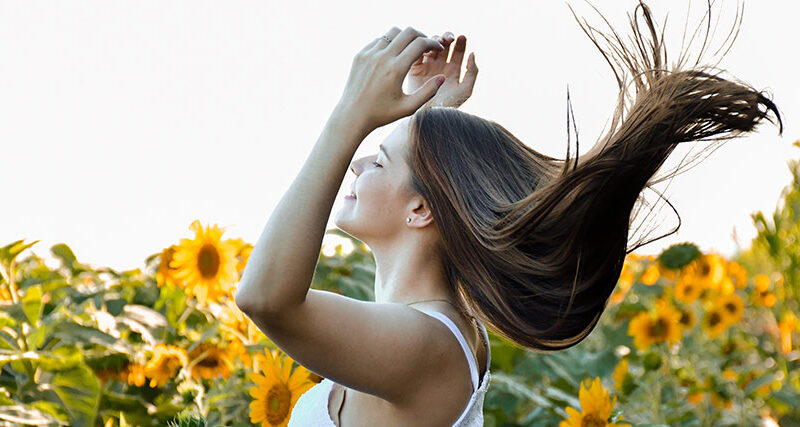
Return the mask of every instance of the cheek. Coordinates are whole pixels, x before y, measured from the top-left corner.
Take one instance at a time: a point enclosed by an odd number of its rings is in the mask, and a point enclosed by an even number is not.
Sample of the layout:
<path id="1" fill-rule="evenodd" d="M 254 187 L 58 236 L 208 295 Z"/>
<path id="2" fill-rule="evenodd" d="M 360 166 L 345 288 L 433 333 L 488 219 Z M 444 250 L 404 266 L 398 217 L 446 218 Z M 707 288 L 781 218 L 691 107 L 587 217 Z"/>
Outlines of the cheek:
<path id="1" fill-rule="evenodd" d="M 376 177 L 367 181 L 365 180 L 358 188 L 358 198 L 355 202 L 359 210 L 370 215 L 379 218 L 385 218 L 398 210 L 397 204 L 398 200 L 397 194 L 397 190 L 392 182 L 386 177 Z"/>

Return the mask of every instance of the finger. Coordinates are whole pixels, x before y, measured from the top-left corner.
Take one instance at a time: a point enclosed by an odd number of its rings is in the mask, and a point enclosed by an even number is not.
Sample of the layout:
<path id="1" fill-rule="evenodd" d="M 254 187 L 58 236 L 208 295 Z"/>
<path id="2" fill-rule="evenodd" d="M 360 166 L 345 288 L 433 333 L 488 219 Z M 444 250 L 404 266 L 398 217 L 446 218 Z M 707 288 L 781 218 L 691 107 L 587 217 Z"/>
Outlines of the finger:
<path id="1" fill-rule="evenodd" d="M 450 48 L 451 44 L 454 40 L 454 37 L 452 33 L 448 31 L 443 34 L 444 41 L 442 43 L 446 50 L 442 52 L 444 61 L 446 62 L 447 61 L 450 54 Z M 438 51 L 437 54 L 438 56 Z"/>
<path id="2" fill-rule="evenodd" d="M 396 61 L 397 64 L 405 74 L 408 73 L 412 63 L 423 54 L 423 52 L 433 49 L 443 50 L 444 48 L 437 41 L 424 37 L 417 37 L 397 56 Z"/>
<path id="3" fill-rule="evenodd" d="M 427 80 L 422 86 L 412 93 L 405 96 L 401 104 L 404 116 L 410 115 L 419 109 L 423 105 L 435 96 L 445 77 L 442 73 Z"/>
<path id="4" fill-rule="evenodd" d="M 434 44 L 439 46 L 440 50 L 444 48 L 440 43 L 427 37 L 425 34 L 409 26 L 399 33 L 385 49 L 386 54 L 393 56 L 400 56 L 401 53 L 406 51 L 406 48 L 414 42 L 418 38 L 422 38 L 429 41 Z M 418 54 L 413 58 L 415 59 L 422 54 L 423 51 L 419 51 Z"/>
<path id="5" fill-rule="evenodd" d="M 456 40 L 451 59 L 450 58 L 450 63 L 453 67 L 457 67 L 460 73 L 461 68 L 465 51 L 466 39 L 465 35 L 460 35 Z"/>
<path id="6" fill-rule="evenodd" d="M 471 94 L 473 88 L 475 83 L 476 77 L 478 73 L 478 69 L 475 62 L 475 57 L 474 52 L 469 55 L 467 62 L 467 70 L 464 76 L 462 83 L 469 92 Z"/>
<path id="7" fill-rule="evenodd" d="M 431 50 L 433 51 L 428 51 L 423 54 L 426 55 L 431 59 L 433 60 L 437 59 L 439 52 L 438 50 Z M 444 45 L 444 42 L 440 36 L 436 35 L 431 38 L 442 44 L 447 50 L 447 46 Z"/>
<path id="8" fill-rule="evenodd" d="M 381 37 L 377 37 L 369 47 L 370 48 L 365 48 L 365 52 L 371 53 L 375 53 L 377 51 L 382 50 L 387 47 L 391 43 L 387 43 L 386 40 Z M 389 40 L 394 40 L 401 31 L 399 27 L 394 26 L 385 33 L 385 36 L 389 38 Z"/>

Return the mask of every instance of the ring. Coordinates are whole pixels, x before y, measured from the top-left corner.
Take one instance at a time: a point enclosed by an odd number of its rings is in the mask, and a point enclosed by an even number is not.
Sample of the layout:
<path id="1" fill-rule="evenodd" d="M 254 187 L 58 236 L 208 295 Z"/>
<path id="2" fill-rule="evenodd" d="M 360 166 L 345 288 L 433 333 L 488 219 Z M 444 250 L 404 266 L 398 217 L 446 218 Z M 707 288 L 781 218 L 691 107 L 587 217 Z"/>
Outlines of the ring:
<path id="1" fill-rule="evenodd" d="M 382 39 L 386 41 L 387 43 L 391 43 L 391 39 L 385 35 L 382 35 L 381 38 Z"/>

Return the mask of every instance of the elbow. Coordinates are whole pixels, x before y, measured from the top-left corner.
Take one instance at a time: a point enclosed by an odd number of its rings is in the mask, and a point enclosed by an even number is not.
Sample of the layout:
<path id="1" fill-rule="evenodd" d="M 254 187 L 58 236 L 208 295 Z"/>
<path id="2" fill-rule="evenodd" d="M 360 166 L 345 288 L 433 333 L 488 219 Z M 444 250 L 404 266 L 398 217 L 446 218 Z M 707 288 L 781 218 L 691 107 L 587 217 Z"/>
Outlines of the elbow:
<path id="1" fill-rule="evenodd" d="M 267 307 L 252 294 L 252 289 L 241 281 L 234 297 L 235 304 L 241 311 L 249 317 L 259 316 L 268 313 Z"/>

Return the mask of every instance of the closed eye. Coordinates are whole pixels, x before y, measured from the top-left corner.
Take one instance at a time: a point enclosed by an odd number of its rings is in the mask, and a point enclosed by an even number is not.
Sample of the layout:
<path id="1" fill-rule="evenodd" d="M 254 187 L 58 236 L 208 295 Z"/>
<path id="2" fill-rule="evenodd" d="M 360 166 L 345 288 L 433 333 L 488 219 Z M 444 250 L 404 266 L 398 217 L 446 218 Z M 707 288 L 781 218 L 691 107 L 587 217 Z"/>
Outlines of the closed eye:
<path id="1" fill-rule="evenodd" d="M 377 167 L 383 167 L 382 165 L 376 162 L 373 162 L 371 163 Z"/>

